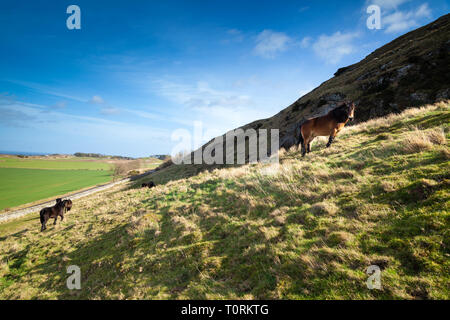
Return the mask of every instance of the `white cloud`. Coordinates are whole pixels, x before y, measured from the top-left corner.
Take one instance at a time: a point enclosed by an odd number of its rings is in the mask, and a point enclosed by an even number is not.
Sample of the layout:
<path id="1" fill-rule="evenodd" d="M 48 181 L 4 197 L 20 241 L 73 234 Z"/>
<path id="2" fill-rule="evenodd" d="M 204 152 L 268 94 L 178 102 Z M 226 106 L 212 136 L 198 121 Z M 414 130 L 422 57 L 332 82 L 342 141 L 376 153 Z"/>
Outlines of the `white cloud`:
<path id="1" fill-rule="evenodd" d="M 291 38 L 284 33 L 280 32 L 277 32 L 269 30 L 264 30 L 257 36 L 256 41 L 256 45 L 254 49 L 255 54 L 264 58 L 274 58 L 277 54 L 286 50 L 288 46 L 291 42 Z"/>
<path id="2" fill-rule="evenodd" d="M 357 33 L 342 33 L 339 31 L 331 35 L 322 35 L 315 41 L 313 45 L 313 49 L 317 55 L 323 59 L 328 63 L 335 64 L 339 62 L 343 57 L 356 51 L 356 48 L 352 41 L 360 35 Z"/>
<path id="3" fill-rule="evenodd" d="M 269 116 L 271 112 L 256 103 L 249 95 L 227 90 L 219 90 L 212 88 L 208 82 L 203 81 L 199 81 L 194 84 L 190 84 L 190 82 L 178 82 L 163 80 L 155 80 L 155 89 L 158 94 L 179 105 L 183 108 L 182 115 L 169 119 L 172 122 L 176 122 L 186 127 L 190 128 L 194 121 L 200 121 L 203 125 L 204 129 L 208 132 L 205 142 L 214 137 L 222 134 L 230 130 L 241 126 L 258 118 L 264 118 Z"/>
<path id="4" fill-rule="evenodd" d="M 402 4 L 407 2 L 411 0 L 369 0 L 365 2 L 368 5 L 377 5 L 384 9 L 388 10 L 395 9 Z"/>
<path id="5" fill-rule="evenodd" d="M 301 40 L 300 45 L 302 48 L 306 48 L 309 47 L 310 44 L 312 40 L 312 38 L 307 36 L 308 37 L 305 37 Z"/>
<path id="6" fill-rule="evenodd" d="M 120 109 L 113 107 L 105 107 L 107 108 L 102 108 L 100 111 L 101 114 L 104 115 L 115 115 L 120 113 Z"/>
<path id="7" fill-rule="evenodd" d="M 104 102 L 104 101 L 100 96 L 96 95 L 94 95 L 89 102 L 96 104 L 103 104 Z"/>
<path id="8" fill-rule="evenodd" d="M 427 3 L 425 3 L 415 10 L 409 11 L 408 12 L 402 11 L 396 11 L 382 18 L 382 23 L 384 24 L 386 33 L 394 33 L 401 32 L 420 25 L 419 20 L 423 18 L 427 18 L 431 17 L 431 11 Z"/>

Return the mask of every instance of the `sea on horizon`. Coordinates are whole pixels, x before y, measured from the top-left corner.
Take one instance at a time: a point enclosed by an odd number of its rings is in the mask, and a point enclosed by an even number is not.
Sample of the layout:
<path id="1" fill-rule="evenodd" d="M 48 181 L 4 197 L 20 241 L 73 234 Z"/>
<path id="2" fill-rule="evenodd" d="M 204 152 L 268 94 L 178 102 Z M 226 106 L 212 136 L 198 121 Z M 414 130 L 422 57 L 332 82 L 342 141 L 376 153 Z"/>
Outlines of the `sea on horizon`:
<path id="1" fill-rule="evenodd" d="M 49 155 L 49 153 L 47 153 L 41 152 L 43 153 L 35 152 L 28 152 L 10 151 L 6 151 L 0 150 L 0 154 L 12 155 L 16 155 L 33 156 L 40 156 Z"/>

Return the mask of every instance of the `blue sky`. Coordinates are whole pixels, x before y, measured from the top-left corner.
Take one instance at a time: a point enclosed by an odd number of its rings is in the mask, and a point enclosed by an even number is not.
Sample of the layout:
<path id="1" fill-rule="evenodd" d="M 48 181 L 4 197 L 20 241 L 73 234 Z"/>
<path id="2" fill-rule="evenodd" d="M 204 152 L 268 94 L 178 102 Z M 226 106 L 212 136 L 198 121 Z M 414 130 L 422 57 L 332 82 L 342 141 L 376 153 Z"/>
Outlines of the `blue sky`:
<path id="1" fill-rule="evenodd" d="M 226 131 L 255 120 L 272 116 L 333 75 L 337 68 L 357 62 L 374 50 L 406 32 L 428 23 L 449 11 L 449 2 L 444 0 L 302 1 L 226 1 L 222 0 L 196 1 L 41 1 L 5 0 L 0 2 L 0 150 L 57 153 L 94 152 L 132 156 L 168 153 L 178 142 L 171 139 L 172 133 L 179 128 L 193 131 L 194 121 L 201 121 L 205 141 Z M 380 5 L 382 12 L 382 30 L 369 30 L 366 26 L 366 8 L 371 4 Z M 73 3 L 81 8 L 81 30 L 69 30 L 66 26 L 66 8 Z"/>

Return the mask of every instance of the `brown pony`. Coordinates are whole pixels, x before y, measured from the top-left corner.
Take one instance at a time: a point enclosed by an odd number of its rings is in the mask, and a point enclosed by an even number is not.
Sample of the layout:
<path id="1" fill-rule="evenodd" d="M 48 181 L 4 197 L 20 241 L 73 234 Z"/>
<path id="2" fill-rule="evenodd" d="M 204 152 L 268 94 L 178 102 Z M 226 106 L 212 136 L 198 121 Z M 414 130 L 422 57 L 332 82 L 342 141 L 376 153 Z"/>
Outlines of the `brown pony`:
<path id="1" fill-rule="evenodd" d="M 311 151 L 310 145 L 313 139 L 318 136 L 329 136 L 329 140 L 326 147 L 329 147 L 335 138 L 337 134 L 345 125 L 349 120 L 353 120 L 354 116 L 354 111 L 356 107 L 353 102 L 344 102 L 342 105 L 330 111 L 327 115 L 307 120 L 300 127 L 299 139 L 298 140 L 297 145 L 301 144 L 303 158 L 306 153 Z"/>
<path id="2" fill-rule="evenodd" d="M 56 203 L 53 207 L 49 207 L 43 208 L 40 212 L 41 231 L 47 230 L 46 229 L 46 225 L 47 221 L 51 218 L 54 218 L 54 225 L 56 225 L 56 222 L 59 215 L 61 218 L 61 222 L 64 218 L 64 214 L 65 212 L 70 210 L 72 206 L 72 201 L 70 200 L 71 199 L 62 201 L 61 198 L 57 198 L 59 199 L 56 199 Z"/>

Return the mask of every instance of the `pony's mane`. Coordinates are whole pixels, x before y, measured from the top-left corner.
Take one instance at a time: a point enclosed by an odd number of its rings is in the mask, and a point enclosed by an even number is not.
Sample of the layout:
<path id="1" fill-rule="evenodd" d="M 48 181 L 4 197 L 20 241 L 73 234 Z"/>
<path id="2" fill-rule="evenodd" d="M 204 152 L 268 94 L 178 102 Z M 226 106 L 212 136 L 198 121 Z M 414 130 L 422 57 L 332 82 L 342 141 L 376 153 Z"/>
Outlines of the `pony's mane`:
<path id="1" fill-rule="evenodd" d="M 349 116 L 349 113 L 348 106 L 345 104 L 332 110 L 330 114 L 338 123 L 342 123 L 347 121 Z"/>
<path id="2" fill-rule="evenodd" d="M 58 202 L 53 206 L 56 208 L 64 207 L 65 204 L 64 201 L 60 201 Z"/>

